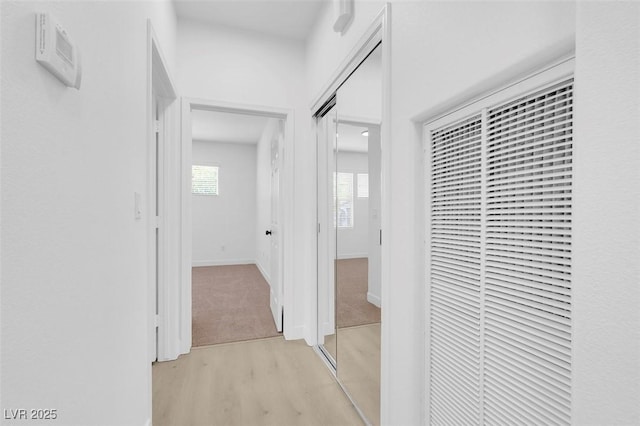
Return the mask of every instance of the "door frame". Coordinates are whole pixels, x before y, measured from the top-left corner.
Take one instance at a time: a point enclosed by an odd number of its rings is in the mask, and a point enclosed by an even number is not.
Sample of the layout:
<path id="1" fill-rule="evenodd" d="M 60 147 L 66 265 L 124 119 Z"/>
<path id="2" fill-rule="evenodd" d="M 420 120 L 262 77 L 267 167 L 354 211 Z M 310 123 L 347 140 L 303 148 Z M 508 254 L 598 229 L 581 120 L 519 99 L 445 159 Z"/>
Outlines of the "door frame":
<path id="1" fill-rule="evenodd" d="M 381 424 L 389 423 L 389 410 L 391 402 L 391 396 L 389 392 L 391 355 L 390 325 L 392 320 L 389 315 L 389 310 L 385 309 L 392 295 L 390 282 L 391 278 L 389 272 L 390 246 L 387 242 L 390 236 L 386 232 L 391 229 L 390 213 L 391 209 L 390 198 L 390 181 L 391 169 L 390 165 L 391 145 L 391 22 L 391 3 L 386 3 L 381 10 L 343 61 L 320 91 L 311 104 L 310 114 L 313 118 L 316 113 L 336 93 L 338 89 L 373 50 L 378 44 L 382 43 L 382 86 L 381 161 L 381 222 L 382 234 L 381 261 L 381 382 L 380 396 Z M 312 307 L 312 311 L 315 315 L 316 345 L 318 341 L 317 307 Z M 316 135 L 316 120 L 312 119 L 312 132 Z M 317 188 L 317 169 L 314 178 Z M 316 251 L 316 268 L 317 266 L 317 249 Z"/>
<path id="2" fill-rule="evenodd" d="M 175 176 L 177 162 L 174 158 L 179 145 L 179 114 L 178 95 L 157 37 L 152 25 L 151 20 L 147 20 L 147 176 L 145 196 L 146 214 L 142 215 L 146 221 L 147 247 L 148 322 L 150 359 L 164 360 L 178 358 L 178 346 L 174 341 L 179 337 L 171 326 L 173 311 L 170 306 L 174 296 L 175 284 L 179 278 L 179 247 L 177 243 L 176 233 L 180 229 L 177 205 L 179 190 Z M 161 181 L 157 191 L 159 210 L 162 215 L 159 222 L 160 236 L 158 243 L 158 259 L 154 260 L 156 255 L 155 238 L 155 182 L 156 177 L 154 171 L 156 159 L 154 150 L 156 133 L 153 111 L 155 99 L 158 103 L 159 115 L 159 135 L 162 145 L 163 154 L 159 159 Z M 156 288 L 155 272 L 156 261 L 158 279 Z"/>
<path id="3" fill-rule="evenodd" d="M 182 198 L 181 262 L 182 266 L 180 316 L 180 332 L 183 337 L 181 350 L 185 353 L 189 352 L 192 342 L 192 283 L 191 279 L 192 257 L 192 211 L 191 188 L 192 145 L 191 124 L 191 111 L 195 110 L 242 114 L 281 119 L 285 121 L 285 133 L 281 176 L 280 210 L 282 222 L 279 231 L 283 234 L 281 253 L 283 253 L 281 277 L 283 294 L 282 303 L 284 315 L 283 332 L 285 339 L 296 339 L 293 314 L 286 315 L 292 312 L 293 294 L 293 229 L 294 157 L 294 110 L 268 106 L 261 106 L 206 99 L 182 97 L 181 172 Z"/>

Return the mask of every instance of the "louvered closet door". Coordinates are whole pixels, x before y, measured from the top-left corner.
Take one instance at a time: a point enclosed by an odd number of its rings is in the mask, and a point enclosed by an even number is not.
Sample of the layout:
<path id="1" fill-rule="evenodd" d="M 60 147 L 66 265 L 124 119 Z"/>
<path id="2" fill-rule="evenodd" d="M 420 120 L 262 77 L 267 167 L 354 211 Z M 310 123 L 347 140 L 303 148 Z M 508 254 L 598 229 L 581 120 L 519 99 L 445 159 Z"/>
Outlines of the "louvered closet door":
<path id="1" fill-rule="evenodd" d="M 485 285 L 485 421 L 492 424 L 566 424 L 570 423 L 571 339 L 571 221 L 572 143 L 572 81 L 565 83 L 489 110 L 487 116 L 486 262 Z"/>
<path id="2" fill-rule="evenodd" d="M 454 115 L 471 117 L 461 120 L 443 118 L 427 126 L 428 144 L 428 284 L 428 420 L 431 425 L 454 425 L 571 424 L 571 258 L 573 81 L 569 79 L 502 104 L 495 96 L 459 111 Z"/>
<path id="3" fill-rule="evenodd" d="M 430 342 L 431 424 L 476 424 L 479 415 L 480 343 L 480 314 L 481 190 L 481 121 L 479 115 L 436 131 L 431 136 L 431 231 Z"/>

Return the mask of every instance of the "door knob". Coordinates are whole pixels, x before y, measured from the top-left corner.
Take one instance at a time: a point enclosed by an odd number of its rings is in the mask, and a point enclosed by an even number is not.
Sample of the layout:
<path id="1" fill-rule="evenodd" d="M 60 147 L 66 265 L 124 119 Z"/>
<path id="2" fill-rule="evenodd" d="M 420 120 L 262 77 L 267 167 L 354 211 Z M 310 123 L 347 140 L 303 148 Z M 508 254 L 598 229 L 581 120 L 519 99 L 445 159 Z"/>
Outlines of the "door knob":
<path id="1" fill-rule="evenodd" d="M 271 235 L 272 233 L 272 231 L 270 230 L 266 230 L 265 235 Z"/>

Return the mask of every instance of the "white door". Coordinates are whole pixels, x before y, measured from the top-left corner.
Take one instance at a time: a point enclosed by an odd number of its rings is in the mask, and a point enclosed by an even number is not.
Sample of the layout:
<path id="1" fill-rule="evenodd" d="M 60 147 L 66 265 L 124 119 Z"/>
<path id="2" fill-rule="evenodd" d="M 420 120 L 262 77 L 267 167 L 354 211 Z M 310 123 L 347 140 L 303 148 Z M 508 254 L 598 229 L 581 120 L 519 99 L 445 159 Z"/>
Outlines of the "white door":
<path id="1" fill-rule="evenodd" d="M 159 332 L 158 328 L 159 292 L 159 270 L 158 266 L 159 248 L 159 225 L 158 221 L 159 213 L 159 205 L 160 173 L 161 169 L 160 165 L 161 145 L 160 118 L 160 106 L 157 98 L 154 93 L 152 108 L 152 121 L 154 129 L 154 137 L 150 149 L 150 167 L 149 210 L 151 214 L 149 216 L 151 232 L 151 244 L 150 269 L 152 284 L 152 298 L 151 302 L 152 308 L 152 325 L 151 352 L 150 350 L 151 361 L 156 361 L 158 357 Z"/>
<path id="2" fill-rule="evenodd" d="M 266 233 L 270 234 L 271 242 L 270 301 L 270 306 L 276 326 L 278 332 L 282 332 L 283 326 L 283 295 L 282 272 L 282 234 L 280 231 L 280 173 L 282 163 L 284 134 L 284 123 L 281 119 L 278 124 L 278 131 L 274 134 L 271 144 L 271 219 L 270 230 Z"/>

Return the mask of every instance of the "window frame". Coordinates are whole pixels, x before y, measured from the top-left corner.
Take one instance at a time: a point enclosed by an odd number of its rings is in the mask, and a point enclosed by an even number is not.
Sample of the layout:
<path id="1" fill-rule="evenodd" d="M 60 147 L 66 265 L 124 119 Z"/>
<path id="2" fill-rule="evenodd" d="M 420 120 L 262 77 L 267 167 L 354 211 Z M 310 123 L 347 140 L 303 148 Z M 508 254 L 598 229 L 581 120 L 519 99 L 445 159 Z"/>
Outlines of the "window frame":
<path id="1" fill-rule="evenodd" d="M 191 195 L 198 196 L 220 196 L 220 166 L 216 164 L 192 164 L 192 168 L 191 191 Z M 204 192 L 194 192 L 194 178 L 193 173 L 195 167 L 210 168 L 215 170 L 215 192 L 210 193 Z"/>
<path id="2" fill-rule="evenodd" d="M 356 188 L 357 198 L 366 199 L 370 198 L 369 197 L 369 174 L 368 172 L 366 173 L 356 173 Z M 361 195 L 361 176 L 365 176 L 366 178 L 366 195 Z"/>
<path id="3" fill-rule="evenodd" d="M 334 227 L 341 229 L 353 229 L 355 226 L 355 207 L 354 184 L 354 172 L 335 172 L 334 175 L 334 221 Z M 348 225 L 340 225 L 340 221 L 338 219 L 338 215 L 339 209 L 338 205 L 340 201 L 338 193 L 339 177 L 342 176 L 350 176 L 350 211 L 349 218 L 350 220 Z"/>

